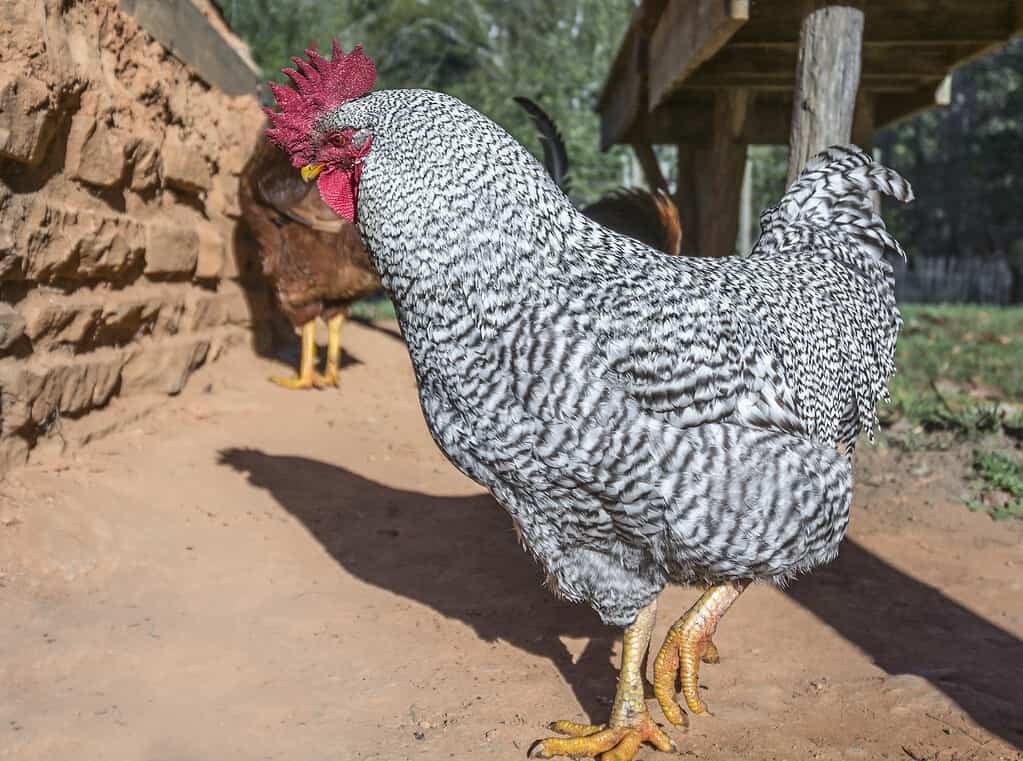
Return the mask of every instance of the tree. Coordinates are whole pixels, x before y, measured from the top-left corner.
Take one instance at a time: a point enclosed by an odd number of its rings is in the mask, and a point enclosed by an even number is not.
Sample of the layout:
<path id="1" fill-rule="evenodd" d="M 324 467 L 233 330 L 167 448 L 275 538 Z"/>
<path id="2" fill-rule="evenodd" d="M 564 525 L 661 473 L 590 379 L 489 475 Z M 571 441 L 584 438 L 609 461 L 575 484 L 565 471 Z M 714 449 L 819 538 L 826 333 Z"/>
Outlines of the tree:
<path id="1" fill-rule="evenodd" d="M 623 163 L 630 159 L 621 147 L 602 155 L 598 149 L 599 121 L 593 110 L 604 77 L 627 25 L 634 4 L 628 1 L 580 0 L 552 3 L 543 0 L 345 0 L 329 4 L 307 0 L 225 0 L 224 8 L 229 25 L 252 46 L 254 58 L 267 73 L 275 72 L 315 36 L 323 46 L 335 34 L 347 48 L 361 41 L 377 63 L 379 87 L 426 87 L 454 94 L 496 121 L 537 154 L 540 142 L 525 114 L 510 98 L 524 94 L 537 100 L 555 118 L 562 130 L 573 166 L 572 192 L 577 202 L 588 202 L 621 181 Z"/>

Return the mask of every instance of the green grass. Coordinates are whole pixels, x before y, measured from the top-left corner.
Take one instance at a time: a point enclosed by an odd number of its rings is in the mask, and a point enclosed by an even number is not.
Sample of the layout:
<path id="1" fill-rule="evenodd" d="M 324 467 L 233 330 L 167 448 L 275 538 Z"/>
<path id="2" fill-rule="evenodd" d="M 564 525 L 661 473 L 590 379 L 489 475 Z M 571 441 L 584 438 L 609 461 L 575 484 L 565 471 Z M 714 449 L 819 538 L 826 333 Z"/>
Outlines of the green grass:
<path id="1" fill-rule="evenodd" d="M 1006 452 L 1000 451 L 978 451 L 974 453 L 973 466 L 974 475 L 981 482 L 979 497 L 969 501 L 970 509 L 981 510 L 989 513 L 995 520 L 1014 519 L 1023 519 L 1023 467 L 1017 458 Z"/>
<path id="2" fill-rule="evenodd" d="M 352 314 L 356 319 L 371 320 L 390 320 L 395 318 L 395 313 L 393 304 L 387 296 L 381 294 L 361 301 L 354 304 L 352 308 Z"/>
<path id="3" fill-rule="evenodd" d="M 1023 308 L 961 305 L 931 306 L 909 305 L 902 308 L 905 323 L 897 346 L 896 371 L 891 383 L 892 404 L 881 407 L 882 423 L 889 425 L 903 420 L 926 431 L 944 430 L 967 434 L 1023 430 Z"/>

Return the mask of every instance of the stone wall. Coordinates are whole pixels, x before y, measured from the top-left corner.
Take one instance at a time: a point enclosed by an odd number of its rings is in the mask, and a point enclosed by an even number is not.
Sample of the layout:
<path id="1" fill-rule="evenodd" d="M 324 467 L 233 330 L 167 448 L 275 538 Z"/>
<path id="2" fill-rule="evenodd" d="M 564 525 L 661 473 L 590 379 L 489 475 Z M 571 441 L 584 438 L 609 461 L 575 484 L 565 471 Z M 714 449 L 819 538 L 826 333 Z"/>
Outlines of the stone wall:
<path id="1" fill-rule="evenodd" d="M 234 343 L 251 340 L 253 323 L 266 313 L 263 289 L 243 287 L 253 277 L 251 256 L 238 227 L 237 179 L 263 124 L 255 96 L 230 97 L 205 83 L 119 9 L 116 0 L 5 0 L 0 5 L 0 473 L 25 459 L 30 448 L 59 429 L 60 420 L 79 417 L 121 395 L 180 392 L 192 371 Z"/>

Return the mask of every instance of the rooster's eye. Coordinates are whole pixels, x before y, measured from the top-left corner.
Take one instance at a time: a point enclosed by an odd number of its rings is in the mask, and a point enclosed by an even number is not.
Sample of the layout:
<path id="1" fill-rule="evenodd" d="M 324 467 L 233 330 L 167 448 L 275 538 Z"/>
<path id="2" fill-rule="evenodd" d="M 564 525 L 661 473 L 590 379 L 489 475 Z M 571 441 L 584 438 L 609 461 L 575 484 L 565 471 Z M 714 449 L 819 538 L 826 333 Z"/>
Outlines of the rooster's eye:
<path id="1" fill-rule="evenodd" d="M 345 136 L 341 133 L 332 133 L 328 138 L 329 143 L 336 147 L 342 147 L 345 143 Z"/>

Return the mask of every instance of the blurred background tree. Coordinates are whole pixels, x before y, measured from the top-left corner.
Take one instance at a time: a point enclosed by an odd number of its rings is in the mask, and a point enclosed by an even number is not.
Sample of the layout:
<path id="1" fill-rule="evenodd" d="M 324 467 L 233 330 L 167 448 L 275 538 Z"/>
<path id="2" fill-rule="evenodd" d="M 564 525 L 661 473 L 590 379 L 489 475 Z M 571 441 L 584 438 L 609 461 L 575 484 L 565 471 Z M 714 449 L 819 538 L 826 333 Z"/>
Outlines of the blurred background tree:
<path id="1" fill-rule="evenodd" d="M 378 87 L 424 87 L 454 94 L 498 122 L 535 153 L 540 154 L 538 138 L 524 112 L 511 100 L 516 94 L 533 98 L 553 116 L 564 136 L 572 166 L 572 192 L 577 202 L 593 201 L 606 189 L 619 185 L 631 170 L 632 156 L 620 147 L 602 155 L 599 150 L 599 121 L 592 109 L 635 4 L 629 0 L 568 0 L 556 3 L 538 0 L 340 0 L 328 4 L 318 0 L 220 0 L 228 24 L 250 44 L 255 59 L 268 77 L 281 78 L 277 71 L 314 38 L 324 48 L 335 34 L 346 48 L 361 41 L 378 65 Z"/>

